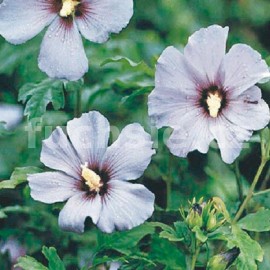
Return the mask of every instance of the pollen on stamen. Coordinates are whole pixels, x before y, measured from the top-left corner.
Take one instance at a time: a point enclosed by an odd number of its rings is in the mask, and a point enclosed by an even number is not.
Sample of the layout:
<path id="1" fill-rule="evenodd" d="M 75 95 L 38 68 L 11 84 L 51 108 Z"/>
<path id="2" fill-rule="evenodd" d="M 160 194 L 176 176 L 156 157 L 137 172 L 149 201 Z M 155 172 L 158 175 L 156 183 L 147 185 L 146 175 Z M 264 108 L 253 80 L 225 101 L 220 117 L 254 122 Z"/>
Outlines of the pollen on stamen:
<path id="1" fill-rule="evenodd" d="M 101 182 L 101 177 L 92 170 L 88 168 L 88 164 L 86 163 L 83 165 L 81 165 L 82 170 L 81 175 L 84 179 L 87 186 L 89 187 L 90 191 L 92 191 L 99 192 L 101 187 L 104 185 Z"/>
<path id="2" fill-rule="evenodd" d="M 218 93 L 209 93 L 207 97 L 206 101 L 208 108 L 210 116 L 215 118 L 217 117 L 222 104 L 222 99 Z"/>
<path id="3" fill-rule="evenodd" d="M 62 4 L 62 8 L 59 13 L 61 17 L 67 17 L 74 13 L 75 11 L 76 6 L 79 4 L 79 1 L 69 0 L 62 0 L 63 6 Z"/>

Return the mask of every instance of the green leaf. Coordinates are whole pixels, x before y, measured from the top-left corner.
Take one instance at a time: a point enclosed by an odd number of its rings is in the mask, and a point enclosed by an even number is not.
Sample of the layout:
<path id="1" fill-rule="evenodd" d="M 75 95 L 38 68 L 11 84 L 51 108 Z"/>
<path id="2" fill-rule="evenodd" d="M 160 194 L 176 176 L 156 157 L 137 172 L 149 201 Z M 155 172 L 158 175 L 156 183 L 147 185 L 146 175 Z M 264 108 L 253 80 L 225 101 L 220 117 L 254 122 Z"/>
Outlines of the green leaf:
<path id="1" fill-rule="evenodd" d="M 233 246 L 239 247 L 240 251 L 240 254 L 237 260 L 237 269 L 246 270 L 257 270 L 257 265 L 256 261 L 262 262 L 264 253 L 261 247 L 258 242 L 254 241 L 248 234 L 248 233 L 244 231 L 237 225 L 233 225 L 232 228 L 233 237 L 230 239 L 228 239 L 230 244 L 233 248 Z"/>
<path id="2" fill-rule="evenodd" d="M 170 228 L 170 230 L 165 230 L 160 233 L 160 237 L 162 238 L 166 238 L 170 241 L 177 242 L 183 241 L 185 239 L 184 235 L 184 231 L 185 231 L 187 227 L 185 223 L 183 222 L 175 222 L 174 225 L 175 229 Z"/>
<path id="3" fill-rule="evenodd" d="M 242 229 L 250 231 L 259 232 L 263 232 L 270 231 L 270 210 L 268 209 L 260 209 L 258 212 L 250 214 L 241 219 L 238 223 L 238 224 Z"/>
<path id="4" fill-rule="evenodd" d="M 123 65 L 123 69 L 130 69 L 133 71 L 140 71 L 152 77 L 154 76 L 154 70 L 149 67 L 144 61 L 139 61 L 141 62 L 137 63 L 133 61 L 128 58 L 120 56 L 116 56 L 118 57 L 109 58 L 102 62 L 100 66 L 104 66 L 110 63 L 120 63 Z"/>
<path id="5" fill-rule="evenodd" d="M 137 247 L 139 241 L 144 237 L 149 234 L 153 234 L 155 231 L 154 227 L 146 223 L 140 226 L 136 227 L 129 231 L 119 232 L 114 233 L 109 235 L 107 234 L 103 234 L 103 233 L 99 235 L 99 245 L 98 249 L 99 251 L 107 249 L 112 249 L 124 254 L 128 255 L 131 254 L 133 248 Z"/>
<path id="6" fill-rule="evenodd" d="M 18 260 L 18 264 L 17 262 L 16 267 L 20 267 L 24 270 L 50 270 L 42 264 L 40 263 L 35 259 L 29 256 L 23 256 L 25 257 L 20 257 Z"/>
<path id="7" fill-rule="evenodd" d="M 49 103 L 52 103 L 54 110 L 58 110 L 64 107 L 64 103 L 65 103 L 64 99 L 63 82 L 60 80 L 47 79 L 37 84 L 29 83 L 23 86 L 19 91 L 19 100 L 26 104 L 24 113 L 28 118 L 29 120 L 40 117 L 44 114 Z"/>
<path id="8" fill-rule="evenodd" d="M 26 206 L 14 205 L 16 206 L 9 206 L 5 207 L 0 210 L 0 219 L 5 218 L 7 217 L 6 213 L 25 213 L 27 214 L 31 212 L 31 208 L 30 208 Z"/>
<path id="9" fill-rule="evenodd" d="M 269 159 L 270 155 L 270 130 L 268 127 L 264 129 L 260 132 L 261 143 L 261 147 L 262 157 L 268 159 Z"/>
<path id="10" fill-rule="evenodd" d="M 142 95 L 150 93 L 153 89 L 153 86 L 147 86 L 149 87 L 144 87 L 140 88 L 137 90 L 133 91 L 133 93 L 131 95 L 123 97 L 121 101 L 123 103 L 131 101 L 135 98 Z"/>
<path id="11" fill-rule="evenodd" d="M 11 176 L 10 180 L 1 181 L 0 184 L 0 189 L 13 189 L 17 187 L 18 185 L 27 181 L 27 174 L 40 173 L 42 170 L 36 167 L 17 167 L 19 168 L 15 168 L 15 169 Z"/>
<path id="12" fill-rule="evenodd" d="M 260 204 L 262 206 L 267 207 L 265 208 L 270 208 L 270 189 L 266 189 L 268 190 L 261 191 L 254 194 L 252 199 L 256 202 Z"/>
<path id="13" fill-rule="evenodd" d="M 149 254 L 149 256 L 153 261 L 161 263 L 165 265 L 165 266 L 166 267 L 161 269 L 172 270 L 183 270 L 187 269 L 186 264 L 185 256 L 181 251 L 175 244 L 175 243 L 171 242 L 166 239 L 159 238 L 154 236 L 151 245 L 151 250 Z"/>
<path id="14" fill-rule="evenodd" d="M 192 230 L 194 233 L 195 231 L 196 239 L 198 239 L 201 243 L 205 243 L 206 242 L 208 238 L 200 228 L 201 227 L 195 226 Z"/>
<path id="15" fill-rule="evenodd" d="M 59 257 L 55 248 L 53 247 L 48 248 L 44 246 L 42 249 L 42 252 L 47 259 L 49 264 L 49 269 L 52 270 L 65 270 L 65 268 L 64 264 L 60 258 Z"/>

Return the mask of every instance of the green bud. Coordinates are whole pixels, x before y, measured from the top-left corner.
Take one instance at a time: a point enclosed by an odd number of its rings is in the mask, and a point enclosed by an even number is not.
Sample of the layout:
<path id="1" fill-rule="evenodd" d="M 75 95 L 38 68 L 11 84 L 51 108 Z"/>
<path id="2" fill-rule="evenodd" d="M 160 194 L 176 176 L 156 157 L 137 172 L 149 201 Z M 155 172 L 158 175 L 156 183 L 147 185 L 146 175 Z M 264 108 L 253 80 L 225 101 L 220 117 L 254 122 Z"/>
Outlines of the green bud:
<path id="1" fill-rule="evenodd" d="M 195 226 L 202 227 L 202 208 L 198 203 L 194 203 L 189 211 L 189 212 L 186 218 L 186 221 L 188 225 L 191 229 L 195 227 Z"/>
<path id="2" fill-rule="evenodd" d="M 233 265 L 232 264 L 239 255 L 240 253 L 240 249 L 236 247 L 233 248 L 227 251 L 214 256 L 210 259 L 207 265 L 207 270 L 226 270 L 229 266 Z"/>
<path id="3" fill-rule="evenodd" d="M 217 225 L 217 221 L 216 217 L 214 213 L 210 213 L 208 218 L 206 226 L 206 230 L 209 232 L 215 229 Z"/>

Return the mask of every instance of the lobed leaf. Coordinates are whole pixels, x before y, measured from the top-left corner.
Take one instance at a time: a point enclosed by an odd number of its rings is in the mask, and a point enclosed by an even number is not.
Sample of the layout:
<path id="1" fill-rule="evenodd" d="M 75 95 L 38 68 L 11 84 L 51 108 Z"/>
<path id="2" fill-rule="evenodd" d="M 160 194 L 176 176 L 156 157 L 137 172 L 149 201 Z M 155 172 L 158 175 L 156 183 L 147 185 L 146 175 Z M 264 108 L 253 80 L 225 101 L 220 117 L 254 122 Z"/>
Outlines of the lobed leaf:
<path id="1" fill-rule="evenodd" d="M 29 120 L 43 116 L 46 111 L 48 104 L 52 103 L 53 108 L 56 110 L 63 108 L 65 103 L 63 87 L 63 82 L 60 80 L 46 79 L 41 82 L 37 84 L 31 83 L 24 85 L 19 91 L 19 96 L 18 100 L 27 104 L 24 111 L 24 115 L 28 116 Z"/>
<path id="2" fill-rule="evenodd" d="M 31 167 L 27 167 L 15 168 L 15 169 L 10 178 L 10 180 L 5 180 L 0 182 L 0 189 L 13 189 L 17 187 L 18 185 L 27 181 L 27 174 L 36 173 L 38 173 L 42 171 L 42 170 L 36 167 L 33 167 L 29 166 Z"/>
<path id="3" fill-rule="evenodd" d="M 260 209 L 258 212 L 250 214 L 241 219 L 238 223 L 238 224 L 242 229 L 250 231 L 259 232 L 263 232 L 270 231 L 270 210 L 268 209 Z"/>
<path id="4" fill-rule="evenodd" d="M 49 269 L 32 257 L 28 256 L 23 256 L 25 257 L 20 257 L 18 260 L 18 264 L 17 262 L 16 267 L 19 267 L 23 269 L 24 270 L 49 270 Z"/>
<path id="5" fill-rule="evenodd" d="M 42 252 L 48 261 L 49 267 L 50 270 L 65 270 L 65 266 L 61 259 L 59 257 L 55 248 L 54 247 L 50 247 L 48 248 L 44 246 L 42 249 Z"/>

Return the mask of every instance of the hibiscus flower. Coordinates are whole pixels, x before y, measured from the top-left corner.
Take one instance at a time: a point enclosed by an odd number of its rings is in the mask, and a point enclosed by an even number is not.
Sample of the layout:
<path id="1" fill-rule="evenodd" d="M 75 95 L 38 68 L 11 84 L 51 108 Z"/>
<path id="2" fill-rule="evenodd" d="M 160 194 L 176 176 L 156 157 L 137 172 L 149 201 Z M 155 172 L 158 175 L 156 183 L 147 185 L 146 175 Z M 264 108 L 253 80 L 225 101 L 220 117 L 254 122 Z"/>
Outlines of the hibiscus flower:
<path id="1" fill-rule="evenodd" d="M 48 167 L 58 171 L 33 174 L 28 176 L 32 199 L 47 203 L 67 201 L 59 216 L 59 224 L 62 229 L 82 233 L 84 229 L 84 224 L 86 217 L 91 217 L 93 222 L 104 232 L 110 233 L 116 230 L 123 230 L 130 229 L 141 224 L 152 215 L 154 208 L 154 195 L 141 184 L 133 184 L 126 181 L 139 178 L 150 163 L 151 157 L 155 152 L 152 148 L 151 136 L 138 124 L 130 124 L 124 128 L 118 138 L 111 146 L 107 147 L 110 129 L 107 119 L 98 112 L 90 112 L 66 123 L 69 140 L 59 126 L 43 144 L 41 155 L 41 161 Z"/>
<path id="2" fill-rule="evenodd" d="M 220 149 L 223 162 L 232 163 L 239 155 L 244 141 L 248 141 L 254 130 L 260 130 L 268 124 L 270 118 L 268 105 L 262 100 L 261 91 L 255 84 L 270 76 L 267 64 L 262 58 L 260 54 L 247 45 L 241 44 L 236 44 L 225 55 L 228 27 L 223 28 L 216 25 L 201 29 L 191 36 L 184 50 L 183 54 L 173 47 L 168 47 L 159 58 L 156 69 L 155 82 L 155 88 L 149 97 L 148 105 L 150 118 L 158 129 L 166 125 L 174 129 L 168 141 L 167 145 L 173 154 L 180 157 L 186 157 L 189 152 L 197 150 L 203 153 L 207 153 L 211 141 L 215 139 Z"/>
<path id="3" fill-rule="evenodd" d="M 110 33 L 118 33 L 128 24 L 133 12 L 133 0 L 4 0 L 0 6 L 0 34 L 9 42 L 13 44 L 21 44 L 31 39 L 48 26 L 45 36 L 41 45 L 41 49 L 38 61 L 39 68 L 46 73 L 49 77 L 62 79 L 77 80 L 81 78 L 88 70 L 88 60 L 85 53 L 80 33 L 87 39 L 93 42 L 102 43 L 108 40 Z"/>

